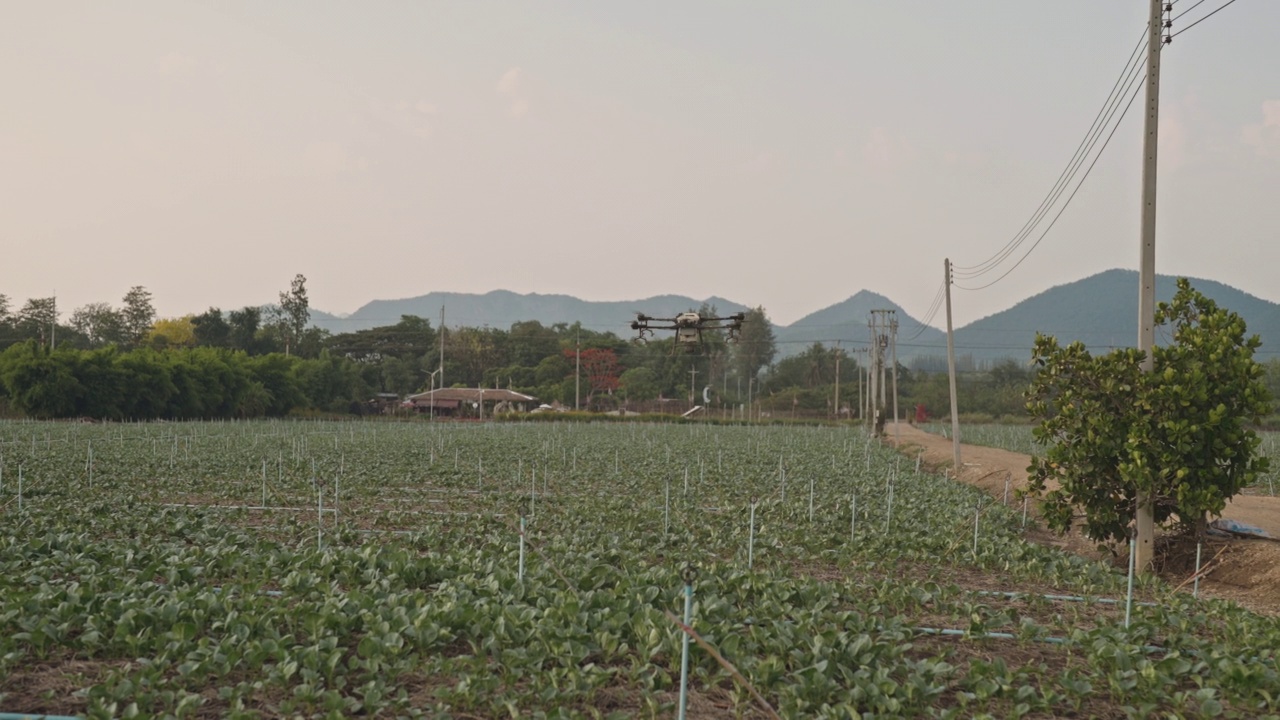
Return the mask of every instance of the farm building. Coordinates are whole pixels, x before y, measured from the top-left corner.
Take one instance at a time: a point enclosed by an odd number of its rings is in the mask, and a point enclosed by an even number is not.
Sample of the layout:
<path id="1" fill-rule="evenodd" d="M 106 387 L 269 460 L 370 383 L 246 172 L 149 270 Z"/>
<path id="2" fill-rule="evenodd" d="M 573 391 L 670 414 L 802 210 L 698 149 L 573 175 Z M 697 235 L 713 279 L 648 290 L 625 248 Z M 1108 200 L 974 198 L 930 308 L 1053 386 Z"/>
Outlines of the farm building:
<path id="1" fill-rule="evenodd" d="M 537 405 L 536 398 L 510 390 L 475 388 L 443 388 L 409 396 L 405 401 L 421 413 L 433 412 L 437 415 L 458 417 L 473 416 L 484 416 L 502 412 L 526 412 Z"/>

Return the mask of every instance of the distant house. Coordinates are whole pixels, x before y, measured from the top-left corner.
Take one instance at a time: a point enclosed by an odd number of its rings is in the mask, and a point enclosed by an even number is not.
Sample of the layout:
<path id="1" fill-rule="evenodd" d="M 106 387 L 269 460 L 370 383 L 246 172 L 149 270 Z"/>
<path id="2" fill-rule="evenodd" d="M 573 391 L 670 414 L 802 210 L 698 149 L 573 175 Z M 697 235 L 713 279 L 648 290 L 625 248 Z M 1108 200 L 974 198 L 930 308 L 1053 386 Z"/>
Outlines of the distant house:
<path id="1" fill-rule="evenodd" d="M 400 403 L 400 395 L 393 393 L 378 393 L 368 403 L 373 413 L 388 414 L 393 414 Z"/>
<path id="2" fill-rule="evenodd" d="M 490 416 L 494 413 L 507 412 L 527 412 L 538 405 L 537 398 L 510 390 L 498 389 L 468 388 L 442 388 L 410 396 L 406 399 L 406 403 L 410 404 L 419 412 L 454 417 L 477 416 Z"/>

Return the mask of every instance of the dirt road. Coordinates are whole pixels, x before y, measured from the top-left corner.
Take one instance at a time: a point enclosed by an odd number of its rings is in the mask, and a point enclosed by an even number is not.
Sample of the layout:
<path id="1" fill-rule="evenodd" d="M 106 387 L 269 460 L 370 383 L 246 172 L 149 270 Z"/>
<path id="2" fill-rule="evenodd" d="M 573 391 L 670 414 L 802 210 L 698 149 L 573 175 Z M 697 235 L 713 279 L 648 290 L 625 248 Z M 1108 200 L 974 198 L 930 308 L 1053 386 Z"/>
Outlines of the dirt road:
<path id="1" fill-rule="evenodd" d="M 1217 563 L 1201 585 L 1201 592 L 1211 596 L 1232 599 L 1253 610 L 1270 614 L 1280 614 L 1280 541 L 1230 539 L 1206 549 L 1205 558 L 1217 557 Z M 980 488 L 995 498 L 1003 500 L 1007 489 L 1010 504 L 1016 503 L 1013 492 L 1027 485 L 1028 455 L 982 446 L 962 445 L 962 468 L 957 479 Z M 901 451 L 911 457 L 921 455 L 923 463 L 936 471 L 950 471 L 953 455 L 952 441 L 908 425 L 886 427 L 886 439 L 891 445 L 898 434 Z M 1280 498 L 1255 495 L 1240 495 L 1231 502 L 1224 513 L 1225 517 L 1262 528 L 1274 537 L 1280 538 Z M 1077 554 L 1096 558 L 1102 556 L 1093 543 L 1076 532 L 1064 537 L 1039 531 L 1029 534 L 1033 540 L 1060 547 Z M 1173 566 L 1163 574 L 1175 585 L 1193 573 L 1189 567 Z"/>

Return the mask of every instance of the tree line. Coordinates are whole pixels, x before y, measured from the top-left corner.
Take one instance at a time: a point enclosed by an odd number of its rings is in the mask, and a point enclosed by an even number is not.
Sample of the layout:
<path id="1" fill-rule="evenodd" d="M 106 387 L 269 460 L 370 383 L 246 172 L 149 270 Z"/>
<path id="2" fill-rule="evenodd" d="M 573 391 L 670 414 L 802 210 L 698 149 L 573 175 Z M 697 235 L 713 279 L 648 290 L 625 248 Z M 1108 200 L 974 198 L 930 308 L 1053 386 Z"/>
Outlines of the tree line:
<path id="1" fill-rule="evenodd" d="M 36 417 L 173 418 L 278 415 L 301 409 L 359 413 L 376 394 L 403 396 L 441 386 L 510 388 L 551 403 L 591 410 L 650 408 L 661 399 L 700 403 L 708 387 L 714 407 L 738 406 L 750 400 L 759 411 L 774 414 L 858 416 L 865 387 L 865 362 L 848 349 L 815 343 L 782 360 L 764 307 L 751 309 L 736 344 L 717 331 L 707 331 L 699 355 L 675 351 L 669 337 L 638 344 L 613 332 L 564 323 L 518 322 L 506 329 L 485 327 L 436 328 L 428 319 L 406 314 L 393 324 L 340 334 L 311 326 L 305 276 L 297 275 L 272 307 L 215 308 L 178 318 L 157 318 L 149 291 L 139 285 L 129 289 L 118 307 L 96 302 L 75 309 L 63 323 L 53 298 L 32 299 L 15 312 L 0 293 L 0 400 L 16 411 Z M 994 418 L 1026 419 L 1024 392 L 1034 377 L 1030 365 L 1011 359 L 957 378 L 961 412 Z M 931 418 L 945 415 L 949 408 L 947 373 L 898 365 L 899 406 L 907 417 L 921 404 Z M 1268 364 L 1267 382 L 1280 387 L 1280 361 Z M 696 309 L 707 317 L 717 313 L 713 306 Z"/>

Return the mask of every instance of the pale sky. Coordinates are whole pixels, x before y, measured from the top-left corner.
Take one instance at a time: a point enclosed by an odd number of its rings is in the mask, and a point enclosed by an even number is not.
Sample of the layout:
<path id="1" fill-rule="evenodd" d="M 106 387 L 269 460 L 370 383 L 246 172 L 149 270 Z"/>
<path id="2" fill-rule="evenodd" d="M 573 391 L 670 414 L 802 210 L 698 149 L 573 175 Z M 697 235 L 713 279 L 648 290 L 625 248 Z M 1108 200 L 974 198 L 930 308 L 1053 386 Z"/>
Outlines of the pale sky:
<path id="1" fill-rule="evenodd" d="M 369 300 L 500 289 L 619 301 L 672 292 L 762 305 L 784 324 L 866 289 L 886 295 L 920 318 L 941 282 L 944 256 L 963 266 L 984 262 L 1018 232 L 1059 176 L 1143 33 L 1147 0 L 788 2 L 13 2 L 0 7 L 0 288 L 16 303 L 57 292 L 64 320 L 75 306 L 100 300 L 117 304 L 131 285 L 147 286 L 161 316 L 271 302 L 297 272 L 307 275 L 312 308 L 349 313 Z M 1177 38 L 1163 53 L 1157 271 L 1213 278 L 1275 302 L 1280 294 L 1280 2 L 1241 0 Z M 1023 264 L 990 289 L 955 294 L 957 325 L 1003 310 L 1035 292 L 1113 267 L 1138 267 L 1142 95 L 1063 218 Z M 1226 1 L 1207 0 L 1174 25 L 1174 32 Z"/>

